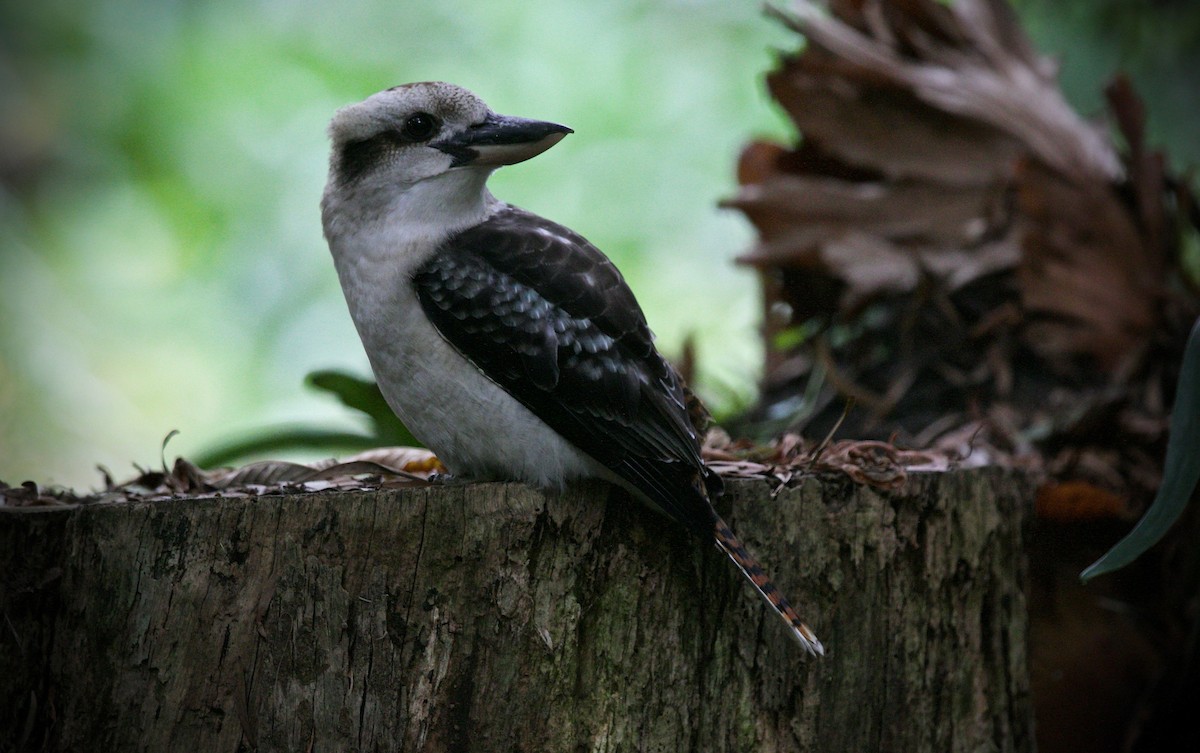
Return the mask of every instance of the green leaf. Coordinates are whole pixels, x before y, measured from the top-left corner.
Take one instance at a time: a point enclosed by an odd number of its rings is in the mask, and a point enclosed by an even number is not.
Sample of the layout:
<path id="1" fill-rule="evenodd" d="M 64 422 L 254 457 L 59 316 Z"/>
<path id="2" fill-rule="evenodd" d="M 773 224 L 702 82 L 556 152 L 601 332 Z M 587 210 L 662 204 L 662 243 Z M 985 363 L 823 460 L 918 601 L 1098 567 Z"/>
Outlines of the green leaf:
<path id="1" fill-rule="evenodd" d="M 1104 555 L 1080 574 L 1084 582 L 1127 565 L 1160 540 L 1183 512 L 1200 479 L 1200 318 L 1192 329 L 1184 353 L 1172 415 L 1162 484 L 1153 503 L 1133 529 Z"/>
<path id="2" fill-rule="evenodd" d="M 333 394 L 346 406 L 364 413 L 374 421 L 385 415 L 393 415 L 375 382 L 357 377 L 344 372 L 325 370 L 310 372 L 304 380 L 308 386 Z"/>
<path id="3" fill-rule="evenodd" d="M 367 415 L 371 422 L 371 432 L 358 433 L 303 426 L 280 427 L 231 441 L 204 451 L 195 462 L 201 469 L 230 465 L 235 461 L 254 455 L 260 456 L 282 451 L 297 450 L 332 452 L 349 449 L 362 450 L 388 446 L 423 446 L 400 421 L 391 410 L 374 381 L 359 378 L 347 373 L 332 371 L 315 371 L 306 376 L 306 384 L 334 395 L 346 406 Z"/>
<path id="4" fill-rule="evenodd" d="M 282 451 L 293 450 L 333 451 L 349 449 L 364 450 L 377 447 L 382 444 L 376 437 L 335 430 L 312 429 L 301 427 L 287 427 L 275 429 L 256 435 L 232 441 L 204 451 L 194 462 L 197 466 L 207 469 L 232 465 L 236 461 L 252 455 L 263 456 Z"/>
<path id="5" fill-rule="evenodd" d="M 379 446 L 396 445 L 419 447 L 423 446 L 400 421 L 387 403 L 375 382 L 343 372 L 324 370 L 307 374 L 306 384 L 334 395 L 346 406 L 366 414 L 372 422 L 373 431 Z"/>

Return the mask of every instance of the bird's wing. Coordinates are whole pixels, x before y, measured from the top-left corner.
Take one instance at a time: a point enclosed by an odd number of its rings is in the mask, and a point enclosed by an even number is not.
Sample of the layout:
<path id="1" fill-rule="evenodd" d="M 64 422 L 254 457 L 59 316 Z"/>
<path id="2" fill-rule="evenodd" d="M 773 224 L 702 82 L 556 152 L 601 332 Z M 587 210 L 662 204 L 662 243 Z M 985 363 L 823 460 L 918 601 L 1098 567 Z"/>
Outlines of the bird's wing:
<path id="1" fill-rule="evenodd" d="M 573 231 L 532 214 L 510 207 L 449 239 L 416 273 L 413 280 L 422 307 L 442 336 L 480 370 L 570 442 L 630 483 L 666 512 L 700 534 L 709 536 L 714 514 L 706 498 L 719 488 L 719 481 L 701 462 L 698 436 L 688 420 L 683 387 L 676 372 L 655 349 L 643 313 L 619 272 L 599 250 Z"/>

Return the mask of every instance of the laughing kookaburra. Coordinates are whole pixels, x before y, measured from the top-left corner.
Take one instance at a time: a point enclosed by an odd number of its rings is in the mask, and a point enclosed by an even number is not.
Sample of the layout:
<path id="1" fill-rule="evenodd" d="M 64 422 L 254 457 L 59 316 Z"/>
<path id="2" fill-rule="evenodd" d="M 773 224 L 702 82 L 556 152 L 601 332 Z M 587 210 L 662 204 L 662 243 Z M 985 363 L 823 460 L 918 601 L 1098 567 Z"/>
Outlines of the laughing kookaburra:
<path id="1" fill-rule="evenodd" d="M 445 83 L 417 83 L 388 89 L 338 111 L 331 122 L 332 158 L 322 205 L 323 227 L 348 305 L 383 395 L 404 424 L 436 454 L 453 475 L 473 479 L 514 480 L 556 489 L 575 478 L 600 478 L 614 482 L 725 551 L 810 653 L 824 653 L 821 644 L 714 510 L 709 497 L 720 492 L 722 482 L 701 460 L 699 436 L 689 420 L 681 378 L 657 351 L 639 305 L 617 269 L 596 247 L 572 230 L 497 200 L 485 186 L 495 168 L 527 160 L 559 142 L 572 129 L 552 123 L 498 115 L 470 91 Z"/>

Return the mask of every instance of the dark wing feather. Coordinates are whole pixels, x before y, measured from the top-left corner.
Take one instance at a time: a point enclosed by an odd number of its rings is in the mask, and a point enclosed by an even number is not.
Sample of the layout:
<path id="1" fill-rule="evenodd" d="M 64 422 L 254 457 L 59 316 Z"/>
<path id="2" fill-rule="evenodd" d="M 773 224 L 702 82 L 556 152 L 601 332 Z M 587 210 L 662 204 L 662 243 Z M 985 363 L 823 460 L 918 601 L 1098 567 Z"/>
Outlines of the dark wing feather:
<path id="1" fill-rule="evenodd" d="M 710 536 L 714 515 L 707 494 L 719 492 L 720 480 L 703 465 L 697 436 L 688 419 L 684 391 L 677 373 L 655 349 L 644 315 L 619 272 L 601 252 L 573 231 L 522 210 L 507 207 L 482 223 L 451 238 L 413 277 L 422 307 L 444 338 L 481 370 L 565 438 L 633 485 L 660 508 L 704 537 Z"/>

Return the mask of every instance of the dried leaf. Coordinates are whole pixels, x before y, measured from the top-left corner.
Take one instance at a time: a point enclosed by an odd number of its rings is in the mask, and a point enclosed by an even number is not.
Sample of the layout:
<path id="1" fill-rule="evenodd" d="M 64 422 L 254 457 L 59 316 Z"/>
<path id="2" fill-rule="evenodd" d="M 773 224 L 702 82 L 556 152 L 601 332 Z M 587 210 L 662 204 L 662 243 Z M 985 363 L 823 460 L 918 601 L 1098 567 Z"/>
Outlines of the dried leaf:
<path id="1" fill-rule="evenodd" d="M 1186 184 L 1167 175 L 1163 159 L 1145 148 L 1143 107 L 1124 79 L 1109 87 L 1109 100 L 1129 150 L 1123 161 L 1102 130 L 1070 110 L 1058 89 L 1054 62 L 1034 51 L 1011 9 L 999 0 L 845 0 L 822 10 L 810 1 L 774 13 L 807 38 L 803 51 L 785 58 L 769 78 L 770 89 L 801 132 L 793 149 L 757 141 L 745 149 L 739 162 L 740 191 L 726 204 L 742 211 L 758 228 L 758 243 L 739 260 L 757 267 L 764 288 L 765 396 L 755 420 L 787 410 L 792 428 L 823 436 L 838 421 L 848 400 L 853 401 L 842 434 L 930 443 L 962 426 L 989 425 L 980 444 L 959 447 L 972 464 L 987 456 L 1006 462 L 1035 453 L 1038 443 L 1069 431 L 1076 407 L 1104 401 L 1102 385 L 1163 384 L 1179 354 L 1177 336 L 1198 304 L 1171 287 L 1178 242 L 1167 230 L 1194 209 Z M 1145 493 L 1151 474 L 1130 450 L 1119 455 L 1119 475 Z M 1112 455 L 1107 445 L 1076 456 L 1078 463 Z M 1044 466 L 1057 473 L 1059 465 L 1052 447 Z M 1045 397 L 1061 392 L 1070 396 L 1051 407 Z M 1127 423 L 1118 436 L 1134 440 Z"/>
<path id="2" fill-rule="evenodd" d="M 826 445 L 809 446 L 798 434 L 785 434 L 767 446 L 742 445 L 737 451 L 729 447 L 705 448 L 704 454 L 707 465 L 724 478 L 757 478 L 769 481 L 778 487 L 789 485 L 804 475 L 815 473 L 833 473 L 846 476 L 855 482 L 885 490 L 894 490 L 903 486 L 909 471 L 947 470 L 956 466 L 956 459 L 949 454 L 935 450 L 923 451 L 906 451 L 884 441 L 841 441 Z M 740 453 L 745 457 L 735 458 Z"/>
<path id="3" fill-rule="evenodd" d="M 76 503 L 71 495 L 60 490 L 54 489 L 46 489 L 32 481 L 26 481 L 16 487 L 11 487 L 0 480 L 0 507 L 19 508 L 50 507 L 66 506 Z"/>
<path id="4" fill-rule="evenodd" d="M 300 482 L 314 474 L 314 467 L 303 464 L 285 461 L 261 461 L 248 464 L 236 469 L 217 470 L 209 473 L 209 478 L 215 487 L 221 489 L 255 485 L 266 486 L 274 486 L 290 482 Z"/>
<path id="5" fill-rule="evenodd" d="M 1085 122 L 1069 107 L 1049 73 L 1054 66 L 1027 58 L 1030 48 L 1027 42 L 1010 51 L 1001 47 L 995 31 L 1004 28 L 1007 41 L 1021 36 L 1015 24 L 1006 24 L 983 0 L 960 0 L 939 10 L 931 0 L 889 4 L 894 33 L 870 35 L 825 12 L 810 1 L 798 0 L 789 14 L 776 13 L 806 38 L 811 46 L 837 59 L 847 82 L 860 82 L 866 87 L 885 82 L 914 96 L 937 111 L 998 130 L 1031 150 L 1041 161 L 1075 180 L 1105 182 L 1118 179 L 1124 174 L 1119 158 L 1101 130 Z M 907 51 L 894 41 L 902 35 L 922 43 Z"/>
<path id="6" fill-rule="evenodd" d="M 1018 175 L 1018 201 L 1024 220 L 1023 256 L 1018 271 L 1022 303 L 1028 315 L 1025 337 L 1027 343 L 1063 371 L 1069 368 L 1062 360 L 1083 355 L 1094 358 L 1104 370 L 1114 371 L 1125 357 L 1146 341 L 1158 321 L 1163 279 L 1157 250 L 1148 248 L 1125 207 L 1108 184 L 1074 184 L 1035 162 L 1025 162 Z"/>

